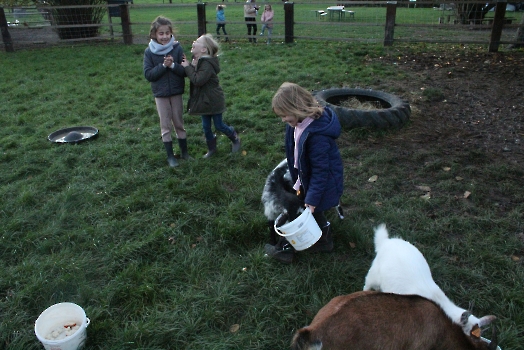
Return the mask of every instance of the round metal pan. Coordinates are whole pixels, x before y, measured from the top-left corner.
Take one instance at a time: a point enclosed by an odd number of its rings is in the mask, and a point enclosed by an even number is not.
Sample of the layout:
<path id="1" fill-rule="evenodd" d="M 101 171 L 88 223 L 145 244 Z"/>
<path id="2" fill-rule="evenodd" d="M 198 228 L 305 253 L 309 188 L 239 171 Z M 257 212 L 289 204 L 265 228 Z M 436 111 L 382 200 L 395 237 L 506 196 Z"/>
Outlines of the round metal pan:
<path id="1" fill-rule="evenodd" d="M 48 135 L 48 140 L 52 142 L 59 143 L 78 143 L 98 136 L 99 131 L 97 128 L 85 126 L 80 126 L 76 127 L 71 127 L 58 130 Z"/>

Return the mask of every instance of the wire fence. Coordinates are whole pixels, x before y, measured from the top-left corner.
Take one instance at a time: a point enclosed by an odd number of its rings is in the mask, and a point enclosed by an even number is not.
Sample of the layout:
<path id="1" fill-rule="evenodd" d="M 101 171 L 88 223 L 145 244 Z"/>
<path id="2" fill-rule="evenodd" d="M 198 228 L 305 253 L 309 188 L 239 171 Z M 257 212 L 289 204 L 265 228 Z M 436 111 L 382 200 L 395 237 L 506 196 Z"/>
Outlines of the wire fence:
<path id="1" fill-rule="evenodd" d="M 4 13 L 1 48 L 7 48 L 10 40 L 12 47 L 22 47 L 34 45 L 51 45 L 79 41 L 112 41 L 141 44 L 149 41 L 149 25 L 157 15 L 165 15 L 173 21 L 177 40 L 194 40 L 202 32 L 216 33 L 216 5 L 225 5 L 227 34 L 231 42 L 246 42 L 250 39 L 260 38 L 259 33 L 261 27 L 260 18 L 264 5 L 270 4 L 275 12 L 272 42 L 289 42 L 291 32 L 291 41 L 310 40 L 328 40 L 385 43 L 389 34 L 392 42 L 416 42 L 491 45 L 495 30 L 500 29 L 498 44 L 524 45 L 520 33 L 523 27 L 524 9 L 502 2 L 464 1 L 458 2 L 405 1 L 390 2 L 382 1 L 343 1 L 291 3 L 291 14 L 289 3 L 261 1 L 257 21 L 258 27 L 255 35 L 248 36 L 243 12 L 245 3 L 241 2 L 140 4 L 130 4 L 123 1 L 119 4 L 105 4 L 93 6 L 49 6 L 5 8 L 0 13 Z M 496 19 L 497 5 L 506 7 L 502 18 Z M 393 17 L 393 26 L 387 27 Z M 496 23 L 501 23 L 500 28 L 496 28 Z"/>

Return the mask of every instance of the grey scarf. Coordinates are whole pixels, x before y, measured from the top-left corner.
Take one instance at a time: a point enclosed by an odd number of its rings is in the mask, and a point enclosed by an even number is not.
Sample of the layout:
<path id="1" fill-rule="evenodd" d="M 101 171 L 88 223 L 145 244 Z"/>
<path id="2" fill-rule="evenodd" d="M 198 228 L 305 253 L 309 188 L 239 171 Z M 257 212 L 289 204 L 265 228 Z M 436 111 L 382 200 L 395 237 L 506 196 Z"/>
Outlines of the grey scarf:
<path id="1" fill-rule="evenodd" d="M 164 55 L 168 53 L 173 49 L 173 45 L 175 41 L 175 39 L 173 35 L 172 35 L 170 40 L 168 44 L 164 45 L 161 44 L 157 42 L 152 39 L 150 40 L 149 47 L 152 53 L 155 54 L 160 55 Z"/>

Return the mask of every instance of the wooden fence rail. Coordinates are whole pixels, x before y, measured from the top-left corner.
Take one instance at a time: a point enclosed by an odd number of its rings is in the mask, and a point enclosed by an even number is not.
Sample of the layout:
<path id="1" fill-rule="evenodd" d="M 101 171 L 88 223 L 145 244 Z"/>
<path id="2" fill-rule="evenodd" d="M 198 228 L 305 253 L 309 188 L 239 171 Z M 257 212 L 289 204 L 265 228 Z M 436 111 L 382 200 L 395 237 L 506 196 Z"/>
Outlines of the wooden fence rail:
<path id="1" fill-rule="evenodd" d="M 395 28 L 408 27 L 432 27 L 427 24 L 415 24 L 397 23 L 397 9 L 401 7 L 409 7 L 412 2 L 408 0 L 400 1 L 370 1 L 366 2 L 360 1 L 350 1 L 336 0 L 337 4 L 350 6 L 354 8 L 356 5 L 365 6 L 386 6 L 384 24 L 370 23 L 351 23 L 353 27 L 364 26 L 375 26 L 380 25 L 384 27 L 383 46 L 392 46 L 396 41 L 425 42 L 439 42 L 431 39 L 423 38 L 413 40 L 395 39 Z M 117 5 L 112 4 L 93 6 L 96 7 L 106 7 L 109 19 L 109 24 L 60 24 L 54 23 L 51 15 L 50 26 L 55 30 L 66 28 L 85 27 L 98 27 L 109 26 L 111 39 L 114 39 L 113 27 L 117 26 L 121 27 L 121 36 L 124 44 L 133 44 L 133 26 L 144 25 L 144 23 L 131 23 L 130 10 L 140 10 L 141 6 L 123 2 Z M 503 29 L 508 26 L 517 27 L 520 31 L 524 25 L 511 25 L 505 17 L 507 0 L 498 0 L 493 4 L 496 4 L 494 18 L 490 17 L 489 22 L 483 18 L 474 21 L 477 27 L 491 29 L 489 39 L 484 42 L 488 44 L 488 51 L 493 52 L 498 51 L 500 44 L 504 43 L 501 39 Z M 305 23 L 295 21 L 295 8 L 302 5 L 291 2 L 284 2 L 284 34 L 283 38 L 285 43 L 293 43 L 299 36 L 295 35 L 296 27 Z M 162 6 L 173 6 L 196 7 L 196 24 L 198 36 L 208 32 L 207 28 L 208 24 L 216 25 L 214 11 L 209 21 L 206 11 L 211 4 L 200 2 L 195 4 L 167 4 Z M 0 23 L 3 45 L 6 52 L 14 52 L 14 44 L 9 31 L 10 27 L 7 21 L 4 9 L 0 6 Z M 39 10 L 51 14 L 57 9 L 80 8 L 86 9 L 86 6 L 62 6 L 52 7 L 41 6 Z M 444 26 L 449 25 L 450 19 L 454 14 L 449 13 L 445 16 L 443 11 L 443 16 L 439 18 L 439 23 Z M 329 23 L 323 22 L 323 25 L 329 25 L 335 28 L 349 25 L 340 21 Z M 333 38 L 310 38 L 314 40 L 345 40 L 350 41 L 355 39 Z M 430 6 L 431 2 L 424 2 L 419 0 L 414 6 Z M 447 9 L 447 6 L 458 6 L 459 2 L 441 4 L 440 6 Z M 111 17 L 120 16 L 120 23 L 113 23 Z M 457 30 L 469 30 L 464 26 L 456 25 Z M 76 41 L 83 39 L 64 39 L 59 42 Z M 457 39 L 455 43 L 468 43 L 467 40 Z M 307 25 L 317 25 L 322 24 L 317 21 Z M 472 3 L 476 1 L 467 0 L 462 3 Z M 354 19 L 354 11 L 348 11 L 351 15 Z M 227 22 L 231 23 L 247 23 L 245 22 Z M 104 39 L 99 37 L 91 39 Z M 88 37 L 83 40 L 90 40 Z M 524 44 L 519 42 L 520 46 Z"/>

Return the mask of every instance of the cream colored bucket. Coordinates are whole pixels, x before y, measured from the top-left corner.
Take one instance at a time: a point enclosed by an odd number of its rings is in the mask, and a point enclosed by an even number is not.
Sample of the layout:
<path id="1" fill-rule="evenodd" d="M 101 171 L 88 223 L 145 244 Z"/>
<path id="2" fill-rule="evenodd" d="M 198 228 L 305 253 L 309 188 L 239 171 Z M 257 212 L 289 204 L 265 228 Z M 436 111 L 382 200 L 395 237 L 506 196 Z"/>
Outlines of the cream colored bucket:
<path id="1" fill-rule="evenodd" d="M 288 242 L 298 251 L 304 250 L 315 244 L 320 238 L 322 234 L 321 230 L 308 207 L 307 207 L 301 215 L 294 220 L 279 227 L 274 224 L 274 229 L 280 236 L 285 237 Z"/>
<path id="2" fill-rule="evenodd" d="M 82 308 L 74 303 L 65 302 L 53 305 L 42 312 L 35 323 L 35 334 L 46 350 L 77 350 L 82 348 L 87 338 L 86 329 L 90 322 Z"/>

